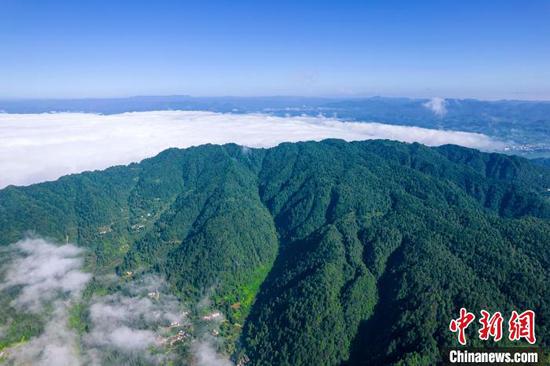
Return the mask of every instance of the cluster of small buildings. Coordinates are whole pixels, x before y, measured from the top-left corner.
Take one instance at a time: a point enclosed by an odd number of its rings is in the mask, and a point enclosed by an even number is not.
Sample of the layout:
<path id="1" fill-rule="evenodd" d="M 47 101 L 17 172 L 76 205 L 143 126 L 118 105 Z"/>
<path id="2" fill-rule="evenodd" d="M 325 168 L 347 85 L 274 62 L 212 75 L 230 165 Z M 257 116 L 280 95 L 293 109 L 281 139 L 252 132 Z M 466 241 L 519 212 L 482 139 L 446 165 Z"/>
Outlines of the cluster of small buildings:
<path id="1" fill-rule="evenodd" d="M 210 321 L 214 320 L 219 319 L 223 316 L 222 315 L 220 312 L 217 311 L 210 314 L 203 316 L 202 319 L 206 321 Z"/>
<path id="2" fill-rule="evenodd" d="M 175 334 L 168 336 L 163 337 L 159 337 L 158 341 L 157 341 L 159 345 L 164 346 L 172 346 L 177 343 L 181 342 L 190 337 L 191 337 L 191 333 L 183 329 L 179 329 Z M 185 326 L 180 323 L 181 322 L 175 321 L 164 329 L 169 330 L 176 328 L 181 328 Z"/>
<path id="3" fill-rule="evenodd" d="M 131 226 L 131 229 L 137 231 L 138 231 L 144 228 L 146 226 L 143 224 L 135 224 Z"/>

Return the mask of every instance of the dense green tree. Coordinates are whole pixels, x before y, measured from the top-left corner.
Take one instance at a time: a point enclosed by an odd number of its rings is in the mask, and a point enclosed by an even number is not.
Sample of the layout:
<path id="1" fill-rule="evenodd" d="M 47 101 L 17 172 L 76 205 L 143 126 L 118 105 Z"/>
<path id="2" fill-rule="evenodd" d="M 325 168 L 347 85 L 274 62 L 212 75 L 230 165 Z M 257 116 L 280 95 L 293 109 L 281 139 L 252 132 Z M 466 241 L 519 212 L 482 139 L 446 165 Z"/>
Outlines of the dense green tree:
<path id="1" fill-rule="evenodd" d="M 182 299 L 197 301 L 209 294 L 215 306 L 223 310 L 229 321 L 221 329 L 228 341 L 227 349 L 237 360 L 246 354 L 254 365 L 433 364 L 440 360 L 440 348 L 457 343 L 447 326 L 461 306 L 477 313 L 482 309 L 503 311 L 534 309 L 537 314 L 537 333 L 542 345 L 548 347 L 550 316 L 548 308 L 550 221 L 550 170 L 517 157 L 485 153 L 456 146 L 429 147 L 385 141 L 344 142 L 336 139 L 320 142 L 286 143 L 270 149 L 249 149 L 234 145 L 208 145 L 183 150 L 171 149 L 138 164 L 64 177 L 57 181 L 25 187 L 9 187 L 0 191 L 0 244 L 12 243 L 29 231 L 56 239 L 73 241 L 90 249 L 91 270 L 127 272 L 157 271 L 165 275 Z"/>

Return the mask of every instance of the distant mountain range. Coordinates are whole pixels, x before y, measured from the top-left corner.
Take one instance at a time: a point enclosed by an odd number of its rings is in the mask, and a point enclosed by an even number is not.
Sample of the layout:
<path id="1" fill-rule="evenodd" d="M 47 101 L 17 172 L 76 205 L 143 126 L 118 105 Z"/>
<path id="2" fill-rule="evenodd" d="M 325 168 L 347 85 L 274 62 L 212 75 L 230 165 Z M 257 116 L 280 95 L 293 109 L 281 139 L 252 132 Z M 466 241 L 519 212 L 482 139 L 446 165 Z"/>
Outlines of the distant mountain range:
<path id="1" fill-rule="evenodd" d="M 170 149 L 140 163 L 64 177 L 56 181 L 24 187 L 9 187 L 0 191 L 0 244 L 6 245 L 22 238 L 27 231 L 63 242 L 69 240 L 89 250 L 88 265 L 98 282 L 102 275 L 116 272 L 122 276 L 153 272 L 167 278 L 175 294 L 189 303 L 210 295 L 211 307 L 220 310 L 228 320 L 221 325 L 222 351 L 237 361 L 250 360 L 250 365 L 433 365 L 441 360 L 441 348 L 458 344 L 447 326 L 462 306 L 477 313 L 482 309 L 504 312 L 531 309 L 536 312 L 538 346 L 549 347 L 550 332 L 550 270 L 550 169 L 519 157 L 486 153 L 450 145 L 435 148 L 380 140 L 348 143 L 336 139 L 321 142 L 285 143 L 271 149 L 250 149 L 235 145 L 207 145 L 186 149 Z M 534 110 L 550 108 L 546 103 L 447 101 L 447 123 L 452 123 L 455 106 L 501 111 L 510 108 L 532 108 L 533 129 L 538 118 Z M 375 98 L 363 101 L 322 102 L 336 109 L 343 104 L 352 112 L 355 105 L 385 105 L 383 115 L 398 118 L 401 113 L 386 106 L 393 104 L 430 116 L 419 101 Z M 24 323 L 10 333 L 17 342 L 29 331 Z M 468 329 L 471 345 L 484 344 Z M 117 109 L 98 101 L 97 111 Z M 88 297 L 102 289 L 89 285 Z M 180 105 L 186 97 L 175 97 L 172 106 Z M 145 98 L 156 108 L 164 103 Z"/>
<path id="2" fill-rule="evenodd" d="M 280 116 L 289 115 L 322 115 L 353 121 L 374 121 L 392 124 L 483 133 L 507 142 L 511 144 L 511 152 L 531 157 L 550 156 L 550 101 L 519 101 L 515 100 L 485 101 L 470 99 L 421 99 L 377 97 L 348 99 L 340 98 L 286 97 L 194 97 L 185 96 L 145 96 L 125 98 L 97 99 L 0 100 L 0 110 L 9 113 L 39 113 L 57 111 L 89 112 L 108 114 L 136 111 L 165 110 L 203 110 L 227 113 L 267 113 Z"/>

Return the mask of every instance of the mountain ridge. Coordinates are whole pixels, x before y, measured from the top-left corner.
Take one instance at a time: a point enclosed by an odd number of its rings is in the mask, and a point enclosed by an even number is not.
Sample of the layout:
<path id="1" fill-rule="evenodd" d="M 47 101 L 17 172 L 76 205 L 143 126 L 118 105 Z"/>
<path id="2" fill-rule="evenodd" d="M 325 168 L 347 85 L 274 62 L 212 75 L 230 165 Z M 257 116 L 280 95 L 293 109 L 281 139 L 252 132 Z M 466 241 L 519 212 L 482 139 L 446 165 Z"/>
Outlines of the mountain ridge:
<path id="1" fill-rule="evenodd" d="M 446 326 L 459 305 L 503 311 L 526 306 L 537 310 L 537 326 L 544 343 L 548 332 L 547 295 L 544 289 L 547 281 L 550 204 L 546 190 L 550 185 L 550 171 L 521 158 L 485 153 L 450 145 L 436 148 L 386 141 L 345 142 L 337 139 L 319 142 L 285 143 L 271 149 L 251 149 L 236 145 L 207 145 L 186 149 L 170 149 L 139 163 L 65 177 L 60 180 L 26 187 L 9 187 L 0 191 L 0 245 L 14 242 L 27 230 L 62 241 L 68 236 L 94 254 L 88 259 L 97 272 L 155 271 L 165 275 L 179 296 L 198 300 L 210 292 L 213 304 L 225 313 L 229 321 L 223 324 L 220 335 L 226 339 L 225 351 L 238 360 L 248 356 L 255 365 L 362 364 L 431 364 L 439 360 L 439 347 L 453 343 Z"/>

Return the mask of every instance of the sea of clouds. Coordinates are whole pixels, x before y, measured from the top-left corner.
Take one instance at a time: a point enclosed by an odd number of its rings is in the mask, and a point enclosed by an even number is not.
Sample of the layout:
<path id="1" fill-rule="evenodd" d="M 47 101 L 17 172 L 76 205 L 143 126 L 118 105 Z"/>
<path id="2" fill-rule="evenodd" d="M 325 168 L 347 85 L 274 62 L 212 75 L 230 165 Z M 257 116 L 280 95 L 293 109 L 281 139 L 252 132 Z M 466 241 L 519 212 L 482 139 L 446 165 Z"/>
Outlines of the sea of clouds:
<path id="1" fill-rule="evenodd" d="M 207 143 L 222 144 L 231 142 L 250 147 L 270 147 L 286 142 L 339 138 L 349 141 L 373 139 L 388 139 L 407 142 L 418 142 L 431 146 L 454 144 L 485 150 L 497 150 L 503 147 L 502 143 L 482 134 L 421 128 L 370 122 L 345 122 L 334 118 L 318 117 L 280 117 L 263 114 L 229 114 L 199 111 L 153 111 L 149 112 L 133 112 L 111 115 L 84 113 L 0 114 L 0 189 L 10 184 L 24 185 L 56 179 L 67 174 L 106 168 L 110 166 L 135 162 L 154 155 L 169 147 L 188 147 Z M 445 110 L 444 100 L 435 100 L 426 107 L 443 114 Z"/>

